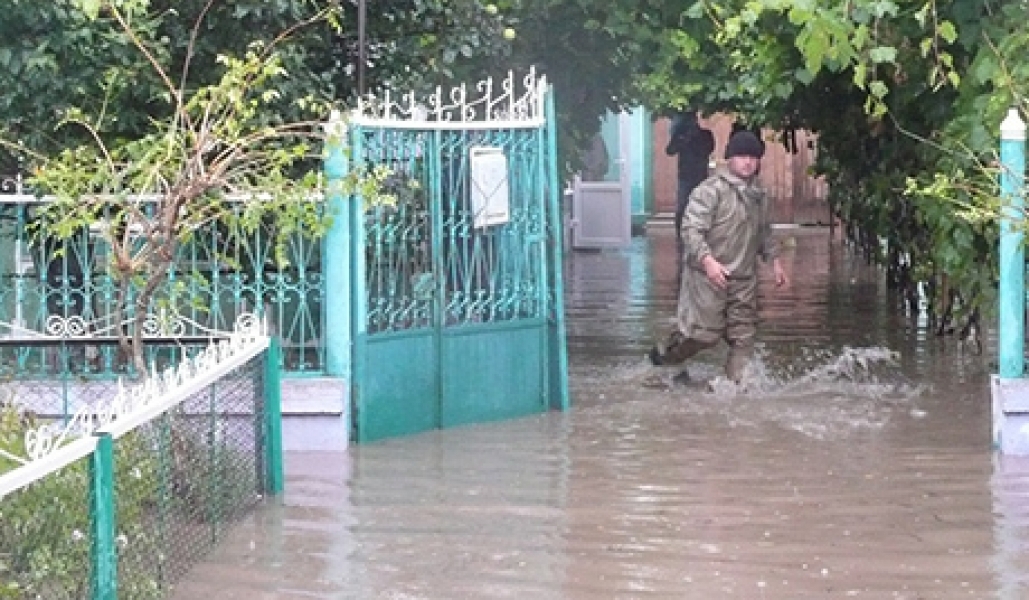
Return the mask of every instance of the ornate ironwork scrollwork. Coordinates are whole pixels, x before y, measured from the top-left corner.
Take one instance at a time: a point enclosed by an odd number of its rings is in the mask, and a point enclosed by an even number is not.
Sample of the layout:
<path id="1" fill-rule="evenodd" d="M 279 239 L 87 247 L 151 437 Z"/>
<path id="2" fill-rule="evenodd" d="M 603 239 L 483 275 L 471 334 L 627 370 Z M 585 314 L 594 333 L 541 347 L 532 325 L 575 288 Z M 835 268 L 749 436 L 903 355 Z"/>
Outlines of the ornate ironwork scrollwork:
<path id="1" fill-rule="evenodd" d="M 535 69 L 530 68 L 527 74 L 519 80 L 512 71 L 500 82 L 499 91 L 491 78 L 481 81 L 474 85 L 476 96 L 472 98 L 464 84 L 445 91 L 440 86 L 423 101 L 410 92 L 397 97 L 388 89 L 379 96 L 371 95 L 360 99 L 353 118 L 358 124 L 394 126 L 405 124 L 419 126 L 459 125 L 463 128 L 490 127 L 537 127 L 544 121 L 544 102 L 547 85 L 545 76 L 537 76 Z"/>

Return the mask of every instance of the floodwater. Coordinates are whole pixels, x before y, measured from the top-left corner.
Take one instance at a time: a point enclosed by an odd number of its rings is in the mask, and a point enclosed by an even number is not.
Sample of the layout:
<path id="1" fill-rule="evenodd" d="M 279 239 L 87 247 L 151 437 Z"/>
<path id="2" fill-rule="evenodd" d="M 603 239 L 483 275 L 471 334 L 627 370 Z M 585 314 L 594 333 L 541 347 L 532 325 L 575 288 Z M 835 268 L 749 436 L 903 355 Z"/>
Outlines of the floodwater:
<path id="1" fill-rule="evenodd" d="M 878 599 L 1029 598 L 1029 464 L 995 454 L 991 447 L 989 378 L 995 342 L 987 335 L 985 356 L 930 330 L 923 315 L 903 315 L 887 292 L 882 275 L 822 230 L 781 230 L 792 286 L 776 291 L 764 280 L 760 361 L 748 377 L 745 394 L 717 377 L 725 350 L 709 351 L 690 364 L 691 374 L 707 383 L 650 390 L 640 383 L 655 372 L 643 358 L 652 339 L 669 328 L 676 292 L 675 240 L 669 231 L 636 238 L 631 250 L 573 254 L 565 268 L 573 410 L 418 435 L 333 452 L 290 433 L 285 497 L 237 528 L 226 543 L 179 588 L 178 598 L 475 599 L 738 598 L 742 599 L 865 598 Z"/>

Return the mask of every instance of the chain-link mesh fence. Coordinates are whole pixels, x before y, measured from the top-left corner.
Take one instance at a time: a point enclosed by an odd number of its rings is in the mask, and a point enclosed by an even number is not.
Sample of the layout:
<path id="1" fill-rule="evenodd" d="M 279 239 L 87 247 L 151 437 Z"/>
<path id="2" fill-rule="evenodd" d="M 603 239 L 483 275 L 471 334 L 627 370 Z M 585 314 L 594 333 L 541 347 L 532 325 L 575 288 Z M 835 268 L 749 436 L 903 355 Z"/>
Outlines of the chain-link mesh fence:
<path id="1" fill-rule="evenodd" d="M 228 528 L 260 501 L 263 488 L 262 465 L 263 425 L 259 386 L 260 366 L 252 361 L 163 415 L 118 441 L 115 452 L 118 515 L 140 509 L 137 530 L 119 530 L 119 566 L 125 577 L 137 573 L 160 583 L 162 588 L 177 580 L 221 539 Z"/>
<path id="2" fill-rule="evenodd" d="M 118 598 L 137 599 L 160 598 L 220 541 L 230 527 L 254 508 L 268 488 L 266 451 L 269 426 L 265 411 L 265 355 L 260 353 L 170 409 L 114 441 L 113 473 Z M 0 499 L 0 600 L 38 598 L 89 598 L 90 538 L 89 457 Z M 118 383 L 82 377 L 71 371 L 54 380 L 12 378 L 0 385 L 9 405 L 3 412 L 9 422 L 0 421 L 0 449 L 19 455 L 18 436 L 28 427 L 48 420 L 58 422 L 84 407 L 88 412 L 114 397 Z M 163 346 L 151 343 L 151 358 L 155 364 L 171 364 L 200 350 L 202 346 Z M 0 474 L 15 465 L 0 455 Z M 58 519 L 47 515 L 52 511 L 59 511 Z"/>

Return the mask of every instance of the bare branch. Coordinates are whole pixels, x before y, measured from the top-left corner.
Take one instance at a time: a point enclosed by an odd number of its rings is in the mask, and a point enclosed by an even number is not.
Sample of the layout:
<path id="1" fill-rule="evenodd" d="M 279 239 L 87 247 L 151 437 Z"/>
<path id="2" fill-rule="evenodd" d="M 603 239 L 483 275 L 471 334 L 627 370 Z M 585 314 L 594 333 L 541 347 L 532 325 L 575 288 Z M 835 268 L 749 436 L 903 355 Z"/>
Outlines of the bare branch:
<path id="1" fill-rule="evenodd" d="M 181 105 L 182 99 L 178 94 L 177 89 L 164 69 L 138 36 L 136 32 L 126 20 L 117 7 L 113 5 L 109 5 L 111 12 L 125 33 L 132 40 L 133 44 L 144 56 L 154 69 L 168 90 L 174 97 L 177 105 Z"/>
<path id="2" fill-rule="evenodd" d="M 194 52 L 200 29 L 215 0 L 208 0 L 197 19 L 194 21 L 186 51 L 186 55 L 180 80 L 179 93 L 179 98 L 184 97 L 188 76 L 189 70 L 194 54 Z"/>

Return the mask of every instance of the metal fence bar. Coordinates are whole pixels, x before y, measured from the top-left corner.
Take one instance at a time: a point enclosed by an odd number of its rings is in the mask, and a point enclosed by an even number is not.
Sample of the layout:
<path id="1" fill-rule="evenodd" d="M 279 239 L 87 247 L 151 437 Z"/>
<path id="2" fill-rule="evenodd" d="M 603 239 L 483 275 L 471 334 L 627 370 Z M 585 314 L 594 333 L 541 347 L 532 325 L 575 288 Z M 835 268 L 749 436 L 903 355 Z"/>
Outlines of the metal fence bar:
<path id="1" fill-rule="evenodd" d="M 91 553 L 92 559 L 92 600 L 117 600 L 118 594 L 117 559 L 115 542 L 116 518 L 114 491 L 113 443 L 112 436 L 105 434 L 98 434 L 96 447 L 90 459 L 90 488 L 92 543 Z"/>
<path id="2" fill-rule="evenodd" d="M 553 307 L 551 317 L 554 321 L 556 358 L 558 362 L 557 400 L 555 408 L 566 412 L 570 407 L 571 403 L 567 374 L 568 370 L 568 361 L 564 298 L 564 277 L 562 260 L 551 260 L 553 271 L 551 275 L 552 287 L 550 291 L 552 298 L 549 304 Z M 548 116 L 546 130 L 548 155 L 547 166 L 547 182 L 549 186 L 548 208 L 550 216 L 549 222 L 552 229 L 550 233 L 551 244 L 550 251 L 560 254 L 564 246 L 561 210 L 561 187 L 558 182 L 556 127 L 556 116 L 553 92 L 551 88 L 546 95 L 545 109 Z"/>
<path id="3" fill-rule="evenodd" d="M 265 485 L 265 493 L 272 495 L 282 494 L 284 487 L 284 479 L 281 402 L 281 372 L 278 366 L 280 359 L 281 348 L 277 339 L 272 339 L 265 354 L 263 378 L 265 419 L 264 424 L 264 462 L 266 469 L 264 481 Z"/>

